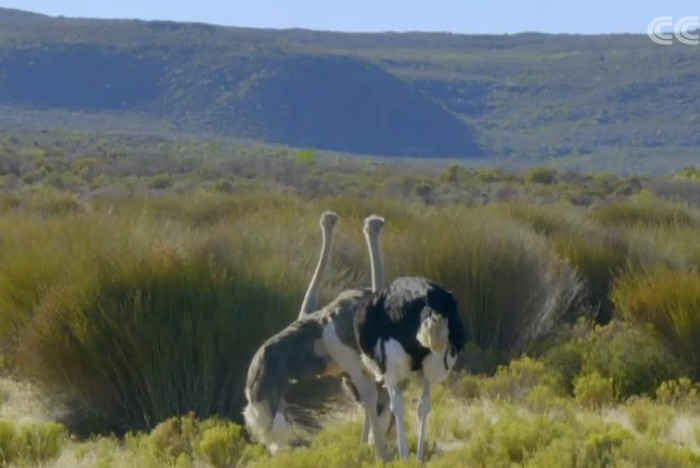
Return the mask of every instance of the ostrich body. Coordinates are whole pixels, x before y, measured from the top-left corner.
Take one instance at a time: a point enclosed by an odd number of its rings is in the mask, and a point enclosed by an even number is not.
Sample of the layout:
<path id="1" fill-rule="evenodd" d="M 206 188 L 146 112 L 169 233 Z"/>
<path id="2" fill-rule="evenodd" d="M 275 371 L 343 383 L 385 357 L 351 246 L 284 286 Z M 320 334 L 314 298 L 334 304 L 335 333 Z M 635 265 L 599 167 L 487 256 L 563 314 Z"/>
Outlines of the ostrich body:
<path id="1" fill-rule="evenodd" d="M 293 431 L 284 395 L 292 380 L 300 381 L 314 379 L 324 376 L 344 376 L 350 379 L 353 389 L 363 404 L 366 416 L 378 427 L 377 392 L 372 382 L 364 376 L 354 333 L 354 316 L 360 302 L 368 298 L 372 291 L 364 289 L 343 291 L 336 299 L 322 309 L 312 312 L 308 311 L 309 304 L 315 304 L 326 268 L 323 262 L 328 262 L 329 254 L 322 252 L 331 246 L 332 228 L 325 231 L 324 245 L 314 277 L 307 291 L 301 313 L 302 317 L 266 341 L 256 352 L 249 367 L 245 391 L 248 404 L 243 412 L 247 427 L 252 434 L 273 452 L 292 443 L 296 437 Z M 380 217 L 369 217 L 365 222 L 365 232 L 378 235 L 383 221 Z M 378 456 L 385 457 L 386 451 L 382 435 L 374 431 L 374 439 Z"/>
<path id="2" fill-rule="evenodd" d="M 289 384 L 290 379 L 303 379 L 323 374 L 328 364 L 324 358 L 324 352 L 319 342 L 323 328 L 317 319 L 308 320 L 318 301 L 321 284 L 327 272 L 334 229 L 338 221 L 337 213 L 326 211 L 322 215 L 319 223 L 322 231 L 322 245 L 318 262 L 304 297 L 297 321 L 265 341 L 253 356 L 248 371 L 245 392 L 248 403 L 243 413 L 247 428 L 273 451 L 291 442 L 293 434 L 285 418 L 287 406 L 284 396 L 284 391 Z"/>
<path id="3" fill-rule="evenodd" d="M 370 293 L 361 291 L 348 291 L 338 296 L 335 300 L 322 309 L 294 322 L 275 335 L 267 339 L 254 355 L 248 370 L 245 392 L 248 403 L 243 413 L 247 428 L 258 440 L 265 444 L 272 453 L 295 442 L 297 438 L 293 431 L 293 421 L 289 413 L 285 393 L 293 381 L 302 381 L 315 379 L 325 376 L 340 376 L 344 371 L 327 351 L 324 336 L 325 329 L 331 324 L 339 324 L 334 329 L 342 331 L 334 338 L 354 346 L 354 336 L 350 333 L 341 333 L 348 328 L 352 329 L 352 319 L 359 301 Z"/>
<path id="4" fill-rule="evenodd" d="M 423 456 L 427 417 L 430 410 L 430 394 L 431 386 L 441 382 L 446 378 L 464 344 L 463 326 L 454 296 L 442 287 L 424 278 L 418 277 L 403 277 L 395 280 L 363 301 L 354 318 L 354 330 L 363 363 L 374 375 L 377 381 L 383 381 L 388 389 L 391 408 L 396 420 L 399 457 L 408 458 L 408 449 L 403 421 L 404 407 L 403 389 L 412 373 L 417 373 L 423 380 L 423 390 L 418 404 L 419 430 L 417 455 L 420 460 Z M 372 241 L 371 249 L 373 258 L 379 256 L 378 245 Z"/>

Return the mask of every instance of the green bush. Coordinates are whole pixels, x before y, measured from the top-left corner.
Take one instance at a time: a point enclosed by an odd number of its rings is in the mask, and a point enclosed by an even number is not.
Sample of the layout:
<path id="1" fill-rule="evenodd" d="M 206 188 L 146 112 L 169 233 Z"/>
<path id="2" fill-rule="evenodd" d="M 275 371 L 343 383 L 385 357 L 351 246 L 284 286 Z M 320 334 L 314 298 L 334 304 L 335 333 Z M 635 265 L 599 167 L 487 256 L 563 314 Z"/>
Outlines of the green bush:
<path id="1" fill-rule="evenodd" d="M 173 179 L 171 175 L 165 174 L 159 174 L 154 177 L 150 180 L 148 184 L 149 188 L 157 190 L 163 190 L 169 188 L 173 185 Z"/>
<path id="2" fill-rule="evenodd" d="M 262 457 L 264 449 L 260 446 L 248 444 L 242 437 L 243 431 L 241 426 L 226 420 L 212 419 L 200 420 L 191 415 L 169 418 L 156 426 L 150 433 L 132 432 L 126 435 L 122 457 L 125 461 L 124 465 L 156 467 L 161 466 L 187 467 L 194 466 L 209 466 L 217 468 L 232 468 L 245 465 L 252 459 Z M 118 449 L 111 447 L 105 454 L 96 454 L 100 463 L 109 465 L 110 459 Z M 81 448 L 81 452 L 89 450 L 89 446 Z"/>
<path id="3" fill-rule="evenodd" d="M 650 436 L 651 438 L 658 439 L 661 437 L 665 437 L 671 427 L 674 417 L 673 411 L 670 407 L 656 404 L 647 397 L 641 397 L 632 399 L 626 403 L 625 408 L 633 426 L 639 433 Z"/>
<path id="4" fill-rule="evenodd" d="M 33 465 L 42 464 L 57 458 L 67 443 L 67 433 L 64 427 L 54 422 L 31 423 L 24 425 L 17 425 L 7 420 L 0 420 L 0 461 L 3 466 L 12 465 Z"/>
<path id="5" fill-rule="evenodd" d="M 244 454 L 247 444 L 243 438 L 243 432 L 241 426 L 231 423 L 227 423 L 205 429 L 202 433 L 201 440 L 199 443 L 199 448 L 204 455 L 207 461 L 216 468 L 234 468 L 238 465 Z"/>
<path id="6" fill-rule="evenodd" d="M 542 184 L 551 184 L 555 181 L 556 170 L 540 167 L 534 167 L 529 169 L 527 174 L 525 178 L 526 183 L 531 184 L 531 183 Z"/>
<path id="7" fill-rule="evenodd" d="M 527 356 L 520 359 L 511 361 L 508 366 L 501 366 L 493 377 L 481 381 L 480 388 L 480 394 L 493 398 L 515 400 L 523 399 L 530 389 L 539 385 L 547 385 L 554 387 L 557 385 L 554 377 L 547 372 L 543 363 L 536 361 Z"/>
<path id="8" fill-rule="evenodd" d="M 614 466 L 617 457 L 615 452 L 626 442 L 633 438 L 631 434 L 625 430 L 619 427 L 612 426 L 599 432 L 592 432 L 588 434 L 583 444 L 583 448 L 581 455 L 581 466 L 600 467 Z"/>
<path id="9" fill-rule="evenodd" d="M 661 403 L 683 408 L 691 408 L 697 410 L 700 406 L 698 400 L 700 396 L 700 384 L 694 382 L 685 376 L 681 378 L 662 382 L 656 391 L 656 400 Z"/>
<path id="10" fill-rule="evenodd" d="M 28 425 L 21 426 L 16 434 L 18 458 L 27 462 L 35 464 L 47 461 L 58 457 L 65 445 L 67 440 L 67 431 L 63 426 L 53 422 L 29 423 Z"/>
<path id="11" fill-rule="evenodd" d="M 596 372 L 592 372 L 594 373 L 578 376 L 574 382 L 574 393 L 577 403 L 585 407 L 595 409 L 600 409 L 611 405 L 613 401 L 613 392 L 612 379 L 603 377 Z"/>
<path id="12" fill-rule="evenodd" d="M 598 326 L 588 329 L 584 323 L 577 324 L 571 334 L 564 337 L 561 343 L 552 346 L 543 354 L 542 359 L 547 368 L 559 375 L 561 384 L 572 395 L 575 381 L 578 376 L 596 373 L 611 380 L 614 399 L 620 401 L 634 395 L 642 395 L 653 396 L 659 385 L 664 381 L 681 377 L 688 369 L 674 358 L 658 342 L 649 331 L 615 320 L 606 326 Z"/>

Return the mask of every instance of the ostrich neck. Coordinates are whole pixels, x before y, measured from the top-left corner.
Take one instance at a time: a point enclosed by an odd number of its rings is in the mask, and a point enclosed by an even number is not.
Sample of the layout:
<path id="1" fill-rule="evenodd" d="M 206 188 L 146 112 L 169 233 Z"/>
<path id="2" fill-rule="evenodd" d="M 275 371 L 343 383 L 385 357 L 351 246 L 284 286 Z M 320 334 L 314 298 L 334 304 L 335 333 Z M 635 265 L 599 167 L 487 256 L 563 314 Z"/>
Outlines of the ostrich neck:
<path id="1" fill-rule="evenodd" d="M 370 234 L 366 235 L 369 252 L 371 265 L 372 287 L 372 291 L 376 292 L 384 286 L 384 275 L 381 255 L 378 243 L 378 236 Z"/>
<path id="2" fill-rule="evenodd" d="M 321 252 L 314 274 L 306 292 L 301 308 L 299 316 L 300 320 L 305 315 L 315 311 L 317 306 L 321 283 L 325 275 L 330 256 L 330 250 L 332 238 L 332 231 L 327 232 L 323 229 L 322 238 L 323 238 Z"/>

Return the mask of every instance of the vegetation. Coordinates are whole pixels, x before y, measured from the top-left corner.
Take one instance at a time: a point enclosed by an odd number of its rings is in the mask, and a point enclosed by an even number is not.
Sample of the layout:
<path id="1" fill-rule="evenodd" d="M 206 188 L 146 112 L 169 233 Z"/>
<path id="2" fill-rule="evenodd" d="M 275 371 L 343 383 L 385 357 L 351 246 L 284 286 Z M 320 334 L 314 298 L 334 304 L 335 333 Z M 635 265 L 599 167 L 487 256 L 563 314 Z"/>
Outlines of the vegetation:
<path id="1" fill-rule="evenodd" d="M 388 279 L 409 274 L 425 275 L 443 284 L 456 295 L 470 341 L 449 381 L 435 390 L 427 466 L 679 466 L 697 466 L 700 461 L 699 348 L 700 187 L 688 170 L 664 177 L 634 177 L 541 168 L 522 172 L 449 164 L 421 165 L 254 144 L 143 137 L 116 134 L 6 129 L 0 130 L 0 352 L 3 376 L 0 380 L 0 451 L 4 464 L 54 466 L 191 466 L 238 467 L 375 466 L 371 447 L 358 447 L 359 414 L 342 406 L 323 416 L 326 428 L 309 439 L 309 446 L 271 457 L 240 427 L 243 379 L 251 356 L 263 340 L 295 318 L 319 249 L 318 216 L 328 208 L 340 215 L 329 278 L 321 294 L 326 302 L 342 289 L 370 285 L 368 256 L 359 226 L 366 215 L 378 212 L 388 220 L 381 239 Z M 416 422 L 407 417 L 411 443 L 415 445 Z"/>

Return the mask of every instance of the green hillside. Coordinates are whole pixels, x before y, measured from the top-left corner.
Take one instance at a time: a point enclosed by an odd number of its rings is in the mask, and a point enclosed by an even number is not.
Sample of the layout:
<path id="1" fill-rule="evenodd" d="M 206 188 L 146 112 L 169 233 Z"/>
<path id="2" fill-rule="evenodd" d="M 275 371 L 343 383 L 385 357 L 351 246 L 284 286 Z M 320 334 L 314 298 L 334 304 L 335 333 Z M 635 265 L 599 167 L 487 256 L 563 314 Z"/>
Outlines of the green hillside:
<path id="1" fill-rule="evenodd" d="M 2 125 L 25 125 L 41 116 L 42 122 L 68 126 L 60 111 L 90 115 L 96 126 L 106 118 L 121 131 L 138 117 L 142 131 L 161 132 L 163 127 L 193 135 L 218 135 L 287 145 L 382 156 L 452 157 L 545 162 L 629 171 L 673 170 L 696 161 L 700 135 L 700 48 L 680 45 L 668 47 L 655 46 L 645 35 L 601 35 L 595 36 L 528 34 L 489 36 L 424 33 L 357 34 L 309 31 L 248 29 L 186 23 L 54 18 L 0 8 L 0 105 L 5 115 Z"/>

